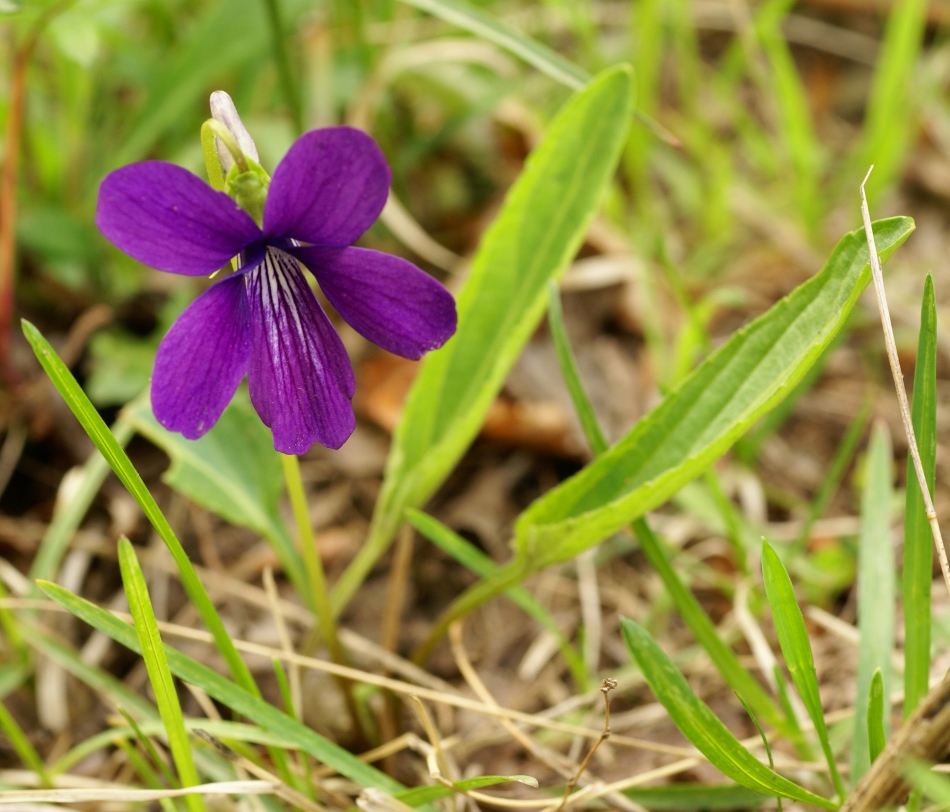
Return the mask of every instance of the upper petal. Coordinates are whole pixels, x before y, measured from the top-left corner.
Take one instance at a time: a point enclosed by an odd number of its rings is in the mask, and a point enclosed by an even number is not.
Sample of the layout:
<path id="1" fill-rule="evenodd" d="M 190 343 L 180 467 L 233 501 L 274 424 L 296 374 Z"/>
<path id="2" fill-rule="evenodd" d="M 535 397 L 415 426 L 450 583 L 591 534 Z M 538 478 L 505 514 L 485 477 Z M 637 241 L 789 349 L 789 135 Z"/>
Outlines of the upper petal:
<path id="1" fill-rule="evenodd" d="M 355 429 L 355 419 L 350 401 L 355 391 L 355 382 L 351 365 L 343 345 L 316 299 L 294 257 L 271 247 L 260 266 L 247 275 L 253 340 L 248 375 L 250 398 L 262 421 L 272 429 L 276 450 L 289 454 L 302 454 L 316 442 L 331 448 L 339 448 Z"/>
<path id="2" fill-rule="evenodd" d="M 189 275 L 204 275 L 212 273 L 262 235 L 254 221 L 225 194 L 214 190 L 187 170 L 166 162 L 148 161 L 123 167 L 109 174 L 100 185 L 96 217 L 96 225 L 112 243 L 135 259 L 160 270 Z"/>
<path id="3" fill-rule="evenodd" d="M 169 430 L 181 432 L 186 438 L 197 439 L 213 426 L 232 398 L 247 369 L 251 343 L 251 332 L 244 275 L 233 275 L 214 285 L 199 296 L 179 317 L 160 344 L 156 358 L 151 385 L 152 408 L 157 420 Z"/>
<path id="4" fill-rule="evenodd" d="M 454 334 L 457 321 L 455 302 L 450 293 L 436 280 L 405 259 L 373 250 L 356 248 L 330 249 L 315 247 L 301 247 L 289 249 L 315 274 L 326 297 L 342 317 L 363 336 L 380 347 L 403 357 L 417 359 L 427 352 L 441 346 Z"/>
<path id="5" fill-rule="evenodd" d="M 347 127 L 334 127 L 307 132 L 297 140 L 277 167 L 270 185 L 264 213 L 264 231 L 271 238 L 285 237 L 315 244 L 340 247 L 349 245 L 374 223 L 386 202 L 391 174 L 383 154 L 371 137 L 361 131 Z"/>

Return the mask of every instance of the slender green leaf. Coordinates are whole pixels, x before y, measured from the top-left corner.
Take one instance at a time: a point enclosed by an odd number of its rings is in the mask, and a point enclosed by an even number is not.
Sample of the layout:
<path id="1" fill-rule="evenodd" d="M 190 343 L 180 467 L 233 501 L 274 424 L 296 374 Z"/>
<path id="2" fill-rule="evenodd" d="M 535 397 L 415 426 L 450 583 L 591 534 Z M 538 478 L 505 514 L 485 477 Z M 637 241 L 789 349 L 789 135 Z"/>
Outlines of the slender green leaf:
<path id="1" fill-rule="evenodd" d="M 372 787 L 391 793 L 399 792 L 404 788 L 398 783 L 309 728 L 294 720 L 270 704 L 204 665 L 166 645 L 165 651 L 170 671 L 178 678 L 198 687 L 214 699 L 246 717 L 266 730 L 287 740 L 297 747 L 361 786 Z M 142 653 L 133 627 L 115 617 L 110 613 L 52 583 L 40 582 L 40 587 L 45 594 L 82 620 L 136 653 Z"/>
<path id="2" fill-rule="evenodd" d="M 905 632 L 904 655 L 904 717 L 908 717 L 927 693 L 930 668 L 931 602 L 931 589 L 933 566 L 933 538 L 912 460 L 908 457 L 905 499 L 902 588 Z M 912 422 L 927 483 L 932 496 L 934 487 L 936 444 L 936 314 L 933 278 L 927 274 L 921 306 L 921 321 L 913 385 Z"/>
<path id="3" fill-rule="evenodd" d="M 774 772 L 755 758 L 732 734 L 715 715 L 693 692 L 681 673 L 645 630 L 633 621 L 625 618 L 621 621 L 624 640 L 633 659 L 639 666 L 651 689 L 666 709 L 675 724 L 693 745 L 720 771 L 738 784 L 770 796 L 784 797 L 833 810 L 837 808 L 836 804 L 812 793 Z"/>
<path id="4" fill-rule="evenodd" d="M 931 765 L 917 760 L 907 759 L 902 763 L 902 771 L 918 792 L 923 792 L 926 796 L 944 807 L 950 806 L 950 778 L 932 770 Z"/>
<path id="5" fill-rule="evenodd" d="M 830 743 L 819 692 L 818 681 L 813 656 L 803 615 L 797 601 L 792 583 L 782 562 L 769 544 L 763 540 L 762 551 L 762 566 L 766 595 L 772 611 L 776 631 L 785 662 L 796 688 L 803 701 L 814 726 L 827 762 L 835 789 L 840 799 L 844 799 L 845 791 Z"/>
<path id="6" fill-rule="evenodd" d="M 120 480 L 140 506 L 148 519 L 165 543 L 177 565 L 185 591 L 214 638 L 216 645 L 236 679 L 243 687 L 259 695 L 259 691 L 245 663 L 241 658 L 191 563 L 170 525 L 116 438 L 108 428 L 61 359 L 35 326 L 23 320 L 23 331 L 37 358 L 75 416 Z"/>
<path id="7" fill-rule="evenodd" d="M 334 609 L 340 612 L 392 539 L 406 508 L 418 506 L 434 492 L 476 435 L 489 408 L 521 350 L 542 317 L 547 301 L 545 285 L 562 274 L 578 249 L 617 162 L 627 127 L 631 105 L 630 68 L 616 67 L 602 73 L 565 104 L 510 191 L 498 217 L 482 239 L 467 282 L 458 299 L 458 332 L 443 348 L 427 356 L 412 389 L 394 436 L 383 485 L 366 543 L 338 583 L 334 593 Z"/>
<path id="8" fill-rule="evenodd" d="M 859 542 L 857 592 L 858 629 L 860 633 L 851 776 L 853 783 L 857 783 L 869 768 L 868 705 L 872 678 L 875 671 L 881 670 L 884 696 L 887 700 L 890 695 L 891 660 L 894 649 L 895 598 L 896 582 L 893 545 L 890 526 L 893 491 L 893 464 L 890 438 L 884 425 L 879 423 L 873 431 L 865 466 L 865 482 L 862 494 L 861 527 Z M 885 735 L 889 727 L 889 712 L 883 716 Z"/>
<path id="9" fill-rule="evenodd" d="M 634 522 L 634 529 L 643 551 L 652 568 L 660 576 L 666 592 L 697 640 L 707 652 L 726 683 L 746 702 L 755 713 L 773 726 L 784 731 L 788 726 L 782 712 L 752 675 L 742 666 L 734 652 L 721 640 L 715 626 L 696 598 L 680 579 L 673 568 L 661 541 L 652 531 L 646 521 L 639 519 Z"/>
<path id="10" fill-rule="evenodd" d="M 406 4 L 445 20 L 508 51 L 557 81 L 574 90 L 582 89 L 590 80 L 590 75 L 549 48 L 463 0 L 400 0 Z"/>
<path id="11" fill-rule="evenodd" d="M 638 518 L 633 525 L 633 529 L 648 560 L 663 582 L 667 593 L 698 641 L 702 645 L 725 680 L 754 710 L 772 725 L 782 730 L 785 726 L 785 721 L 780 711 L 759 684 L 739 662 L 737 657 L 721 640 L 714 625 L 695 597 L 681 581 L 669 561 L 661 543 L 644 520 Z M 565 329 L 559 295 L 553 283 L 549 283 L 549 299 L 548 318 L 561 370 L 589 444 L 596 456 L 607 450 L 607 444 L 580 378 L 575 359 Z"/>
<path id="12" fill-rule="evenodd" d="M 885 701 L 882 672 L 878 669 L 874 673 L 872 677 L 869 694 L 867 720 L 870 764 L 874 762 L 881 753 L 886 745 L 886 738 L 884 722 L 887 706 Z"/>
<path id="13" fill-rule="evenodd" d="M 149 737 L 145 734 L 132 716 L 123 708 L 119 706 L 119 711 L 132 731 L 132 737 L 137 740 L 147 755 L 150 763 L 156 765 L 158 770 L 167 782 L 168 786 L 179 789 L 182 785 L 169 766 L 159 754 Z M 164 722 L 162 722 L 161 732 L 167 734 Z M 185 719 L 182 717 L 183 725 Z"/>
<path id="14" fill-rule="evenodd" d="M 30 580 L 54 578 L 71 539 L 81 523 L 111 469 L 99 450 L 94 450 L 81 469 L 79 483 L 66 502 L 57 502 L 53 517 L 41 541 L 30 568 L 29 575 Z M 132 427 L 120 419 L 110 428 L 117 444 L 123 449 L 135 434 Z"/>
<path id="15" fill-rule="evenodd" d="M 586 439 L 594 455 L 598 456 L 608 448 L 608 443 L 602 431 L 592 405 L 583 386 L 564 323 L 560 295 L 556 285 L 553 281 L 548 283 L 548 321 L 563 378 L 570 394 L 575 411 L 580 422 Z"/>
<path id="16" fill-rule="evenodd" d="M 918 123 L 913 111 L 916 94 L 907 92 L 915 83 L 914 77 L 923 42 L 927 17 L 928 0 L 903 0 L 891 6 L 881 51 L 877 61 L 861 140 L 856 151 L 856 164 L 862 174 L 871 163 L 876 167 L 866 185 L 867 197 L 872 200 L 878 192 L 894 182 L 909 154 L 908 143 Z"/>
<path id="17" fill-rule="evenodd" d="M 405 518 L 423 536 L 481 578 L 489 578 L 499 569 L 494 561 L 445 525 L 433 517 L 415 509 L 407 509 Z M 513 586 L 504 593 L 510 600 L 555 637 L 575 681 L 580 685 L 586 684 L 586 671 L 581 656 L 566 638 L 558 625 L 549 612 L 522 586 Z"/>
<path id="18" fill-rule="evenodd" d="M 201 783 L 193 758 L 174 681 L 169 670 L 161 638 L 143 574 L 132 546 L 128 539 L 123 537 L 118 543 L 118 557 L 123 583 L 149 679 L 156 697 L 156 702 L 179 778 L 183 786 L 194 786 Z M 186 796 L 185 803 L 192 812 L 203 812 L 206 808 L 200 795 Z"/>
<path id="19" fill-rule="evenodd" d="M 157 421 L 146 398 L 141 398 L 128 405 L 122 414 L 137 430 L 169 455 L 172 463 L 162 479 L 171 487 L 231 523 L 250 528 L 264 537 L 273 545 L 288 576 L 301 596 L 309 594 L 300 555 L 281 518 L 279 506 L 284 487 L 281 466 L 274 452 L 271 435 L 249 403 L 242 398 L 236 398 L 209 432 L 197 440 L 190 440 L 161 426 Z"/>
<path id="20" fill-rule="evenodd" d="M 495 775 L 491 776 L 480 776 L 455 782 L 451 786 L 435 785 L 419 787 L 404 791 L 395 795 L 396 800 L 413 807 L 428 803 L 462 792 L 493 786 L 501 783 L 514 782 L 522 783 L 534 788 L 538 787 L 538 781 L 531 776 L 521 775 L 504 776 Z"/>
<path id="21" fill-rule="evenodd" d="M 517 521 L 515 544 L 518 554 L 533 569 L 566 560 L 620 529 L 623 525 L 660 504 L 689 480 L 693 479 L 734 443 L 749 426 L 790 391 L 843 325 L 849 311 L 871 277 L 867 269 L 868 250 L 862 231 L 847 234 L 839 243 L 822 271 L 735 335 L 690 376 L 624 438 L 587 467 L 533 503 Z M 875 232 L 882 258 L 887 258 L 914 229 L 910 218 L 895 218 L 877 222 Z"/>
<path id="22" fill-rule="evenodd" d="M 623 794 L 642 807 L 659 812 L 663 810 L 683 810 L 683 812 L 694 812 L 699 809 L 706 810 L 730 810 L 755 808 L 769 797 L 739 785 L 710 785 L 694 783 L 676 783 L 662 786 L 624 790 Z"/>
<path id="23" fill-rule="evenodd" d="M 35 773 L 43 787 L 52 787 L 49 775 L 44 763 L 29 738 L 13 716 L 2 702 L 0 702 L 0 730 L 4 733 L 9 745 L 21 760 L 24 766 Z"/>

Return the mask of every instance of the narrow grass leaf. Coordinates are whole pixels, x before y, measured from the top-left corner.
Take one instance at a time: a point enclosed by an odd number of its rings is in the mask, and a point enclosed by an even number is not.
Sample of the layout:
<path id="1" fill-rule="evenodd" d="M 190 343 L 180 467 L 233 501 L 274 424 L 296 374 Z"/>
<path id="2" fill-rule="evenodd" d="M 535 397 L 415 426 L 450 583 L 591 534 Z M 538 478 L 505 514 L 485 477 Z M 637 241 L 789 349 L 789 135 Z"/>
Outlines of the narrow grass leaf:
<path id="1" fill-rule="evenodd" d="M 894 569 L 894 554 L 890 526 L 893 491 L 893 464 L 890 438 L 884 425 L 878 423 L 872 434 L 865 465 L 865 482 L 862 494 L 861 521 L 858 556 L 857 601 L 858 627 L 860 633 L 851 774 L 852 781 L 855 785 L 869 768 L 868 704 L 873 674 L 879 669 L 882 675 L 884 697 L 889 699 L 891 659 L 894 648 L 894 630 L 896 577 Z M 889 726 L 887 712 L 884 716 L 885 737 Z"/>
<path id="2" fill-rule="evenodd" d="M 5 735 L 8 744 L 20 759 L 24 766 L 36 774 L 42 786 L 47 787 L 51 786 L 50 777 L 44 763 L 29 738 L 13 716 L 2 702 L 0 702 L 0 729 Z"/>
<path id="3" fill-rule="evenodd" d="M 771 546 L 763 540 L 762 551 L 762 568 L 766 594 L 772 613 L 777 635 L 784 659 L 794 684 L 804 704 L 815 729 L 828 765 L 833 784 L 840 799 L 844 799 L 845 791 L 830 743 L 820 696 L 817 675 L 804 618 L 797 601 L 792 583 L 782 562 Z"/>
<path id="4" fill-rule="evenodd" d="M 750 707 L 759 716 L 769 724 L 784 732 L 788 730 L 788 723 L 778 706 L 749 672 L 742 666 L 734 652 L 722 641 L 714 624 L 691 591 L 685 586 L 673 568 L 662 543 L 643 518 L 634 521 L 634 529 L 644 554 L 652 567 L 662 580 L 665 591 L 699 643 L 708 654 L 725 681 Z"/>
<path id="5" fill-rule="evenodd" d="M 393 793 L 404 789 L 400 784 L 309 728 L 294 720 L 261 698 L 220 675 L 208 667 L 166 645 L 165 650 L 169 668 L 175 676 L 201 689 L 211 697 L 272 733 L 285 739 L 355 783 Z M 77 617 L 136 653 L 142 654 L 133 626 L 118 619 L 108 612 L 56 585 L 48 582 L 40 582 L 40 587 L 45 594 Z"/>
<path id="6" fill-rule="evenodd" d="M 400 0 L 405 4 L 426 12 L 457 26 L 506 50 L 560 83 L 574 90 L 582 89 L 591 79 L 589 74 L 551 49 L 478 8 L 462 0 Z"/>
<path id="7" fill-rule="evenodd" d="M 301 596 L 309 594 L 300 555 L 280 516 L 280 502 L 284 487 L 281 467 L 273 449 L 273 437 L 244 398 L 235 399 L 208 433 L 194 441 L 161 427 L 154 416 L 147 398 L 140 398 L 127 406 L 122 414 L 139 432 L 169 455 L 172 464 L 162 478 L 171 487 L 231 523 L 252 529 L 270 542 L 279 556 L 283 569 Z"/>
<path id="8" fill-rule="evenodd" d="M 28 576 L 32 582 L 38 579 L 52 579 L 58 570 L 70 542 L 109 473 L 111 467 L 98 450 L 94 450 L 80 470 L 78 485 L 66 502 L 57 501 L 53 517 L 40 543 L 30 568 Z M 119 446 L 123 449 L 135 434 L 133 427 L 121 419 L 115 422 L 110 430 Z"/>
<path id="9" fill-rule="evenodd" d="M 904 608 L 904 718 L 908 717 L 927 693 L 930 667 L 931 631 L 931 589 L 933 566 L 933 539 L 923 500 L 913 468 L 913 461 L 908 459 L 905 498 L 902 589 Z M 921 316 L 918 346 L 913 382 L 912 421 L 926 481 L 932 496 L 934 487 L 936 446 L 936 363 L 937 351 L 935 294 L 932 276 L 927 274 L 921 306 Z"/>
<path id="10" fill-rule="evenodd" d="M 631 800 L 643 807 L 656 812 L 671 810 L 681 810 L 685 812 L 693 812 L 698 809 L 707 810 L 731 810 L 753 808 L 757 807 L 767 800 L 768 796 L 739 785 L 710 785 L 695 783 L 677 783 L 663 786 L 623 790 L 623 794 Z"/>
<path id="11" fill-rule="evenodd" d="M 760 762 L 738 741 L 709 708 L 695 695 L 678 669 L 644 629 L 630 619 L 623 619 L 621 623 L 623 636 L 629 652 L 640 668 L 650 688 L 664 706 L 675 724 L 693 745 L 720 771 L 738 784 L 770 796 L 783 797 L 833 810 L 837 808 L 837 804 L 808 791 L 778 774 Z"/>
<path id="12" fill-rule="evenodd" d="M 887 710 L 884 693 L 883 678 L 879 669 L 874 672 L 871 682 L 869 694 L 867 719 L 870 763 L 873 764 L 886 746 L 886 738 L 884 721 Z"/>
<path id="13" fill-rule="evenodd" d="M 917 791 L 922 793 L 932 800 L 944 807 L 950 806 L 950 778 L 932 770 L 930 765 L 923 762 L 911 759 L 906 759 L 902 766 L 904 774 Z"/>
<path id="14" fill-rule="evenodd" d="M 334 611 L 341 611 L 395 535 L 406 508 L 420 506 L 443 481 L 478 432 L 486 414 L 526 341 L 537 327 L 547 303 L 546 283 L 562 274 L 577 251 L 617 163 L 627 129 L 631 105 L 631 80 L 629 68 L 621 66 L 604 71 L 565 104 L 508 194 L 497 219 L 482 238 L 467 281 L 458 299 L 458 331 L 443 348 L 426 356 L 410 393 L 400 422 L 395 432 L 384 481 L 367 538 L 357 557 L 339 580 L 333 595 Z"/>
<path id="15" fill-rule="evenodd" d="M 171 770 L 169 766 L 158 753 L 154 745 L 131 715 L 119 706 L 119 711 L 126 723 L 131 729 L 135 738 L 148 756 L 151 763 L 155 765 L 164 777 L 168 785 L 174 787 L 180 787 L 181 783 Z M 163 721 L 159 732 L 167 734 Z"/>
<path id="16" fill-rule="evenodd" d="M 415 509 L 405 511 L 409 524 L 427 539 L 482 579 L 490 578 L 499 569 L 494 561 L 469 542 L 433 517 Z M 526 614 L 554 636 L 575 682 L 579 687 L 587 684 L 586 670 L 581 655 L 565 636 L 551 614 L 522 586 L 516 584 L 503 593 Z"/>
<path id="17" fill-rule="evenodd" d="M 860 142 L 856 150 L 856 166 L 862 175 L 871 163 L 876 167 L 866 185 L 867 196 L 872 201 L 878 192 L 894 182 L 909 154 L 908 143 L 912 133 L 918 125 L 917 118 L 913 114 L 914 94 L 907 91 L 915 84 L 914 77 L 923 42 L 927 17 L 928 0 L 904 0 L 890 6 L 882 47 L 877 61 Z M 848 183 L 852 185 L 856 181 L 848 174 Z"/>
<path id="18" fill-rule="evenodd" d="M 259 695 L 259 691 L 247 667 L 241 658 L 191 563 L 170 525 L 120 444 L 104 422 L 59 356 L 34 325 L 24 319 L 22 323 L 24 333 L 41 365 L 81 425 L 120 480 L 142 509 L 144 514 L 165 543 L 178 567 L 183 587 L 215 641 L 219 653 L 223 656 L 236 680 L 245 688 Z"/>
<path id="19" fill-rule="evenodd" d="M 862 232 L 853 232 L 842 238 L 823 270 L 742 330 L 736 333 L 627 435 L 587 467 L 534 502 L 516 522 L 515 548 L 532 570 L 570 558 L 620 529 L 623 525 L 660 504 L 724 453 L 753 422 L 787 394 L 837 333 L 869 279 L 867 246 Z M 888 257 L 913 230 L 913 220 L 901 217 L 877 222 L 875 232 L 882 258 Z"/>
<path id="20" fill-rule="evenodd" d="M 176 688 L 168 664 L 142 570 L 130 541 L 123 537 L 118 540 L 118 557 L 122 579 L 150 683 L 156 698 L 156 702 L 179 778 L 183 786 L 194 786 L 200 784 L 200 780 L 195 766 Z M 194 812 L 204 812 L 206 806 L 199 795 L 186 796 L 187 807 Z"/>
<path id="21" fill-rule="evenodd" d="M 498 775 L 476 777 L 455 782 L 448 786 L 442 784 L 414 788 L 394 795 L 395 799 L 411 807 L 415 807 L 451 796 L 455 794 L 497 785 L 501 783 L 515 782 L 527 785 L 534 788 L 538 787 L 538 781 L 531 776 L 523 775 L 502 776 Z"/>
<path id="22" fill-rule="evenodd" d="M 660 577 L 669 596 L 694 635 L 709 655 L 725 681 L 760 715 L 777 728 L 784 729 L 785 721 L 780 711 L 759 684 L 739 662 L 737 657 L 721 640 L 714 625 L 695 597 L 681 581 L 671 565 L 660 541 L 643 519 L 634 520 L 633 529 L 650 564 Z M 606 451 L 607 443 L 580 378 L 575 359 L 565 328 L 559 293 L 553 283 L 549 283 L 548 319 L 561 371 L 588 442 L 596 457 Z"/>

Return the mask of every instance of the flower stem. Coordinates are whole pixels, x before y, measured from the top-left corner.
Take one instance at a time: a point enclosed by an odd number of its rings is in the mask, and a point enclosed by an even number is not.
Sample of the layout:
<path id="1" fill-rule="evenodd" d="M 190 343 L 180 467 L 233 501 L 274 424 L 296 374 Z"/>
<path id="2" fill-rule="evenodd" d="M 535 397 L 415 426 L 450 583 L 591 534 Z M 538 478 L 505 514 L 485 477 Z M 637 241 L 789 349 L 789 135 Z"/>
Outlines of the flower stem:
<path id="1" fill-rule="evenodd" d="M 336 625 L 330 602 L 326 579 L 308 512 L 305 493 L 297 456 L 278 453 L 282 465 L 287 489 L 297 527 L 300 546 L 310 592 L 306 599 L 317 618 L 319 633 L 326 644 L 332 661 L 339 665 L 347 665 L 346 658 L 338 637 Z M 363 733 L 353 691 L 353 683 L 340 677 L 338 684 L 343 693 L 356 732 Z"/>

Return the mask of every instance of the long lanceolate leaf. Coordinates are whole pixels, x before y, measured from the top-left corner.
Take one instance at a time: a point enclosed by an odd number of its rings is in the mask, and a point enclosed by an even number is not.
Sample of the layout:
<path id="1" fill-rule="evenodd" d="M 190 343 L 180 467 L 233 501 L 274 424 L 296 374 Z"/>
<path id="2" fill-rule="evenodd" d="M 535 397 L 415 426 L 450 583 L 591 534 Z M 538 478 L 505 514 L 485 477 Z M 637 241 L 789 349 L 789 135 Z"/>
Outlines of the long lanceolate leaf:
<path id="1" fill-rule="evenodd" d="M 844 789 L 830 744 L 822 708 L 813 656 L 803 616 L 796 599 L 792 583 L 782 562 L 769 544 L 764 541 L 762 552 L 762 566 L 766 595 L 772 611 L 777 634 L 783 655 L 790 674 L 814 726 L 827 761 L 835 789 L 840 798 L 844 799 Z"/>
<path id="2" fill-rule="evenodd" d="M 166 645 L 165 651 L 169 668 L 175 676 L 199 688 L 213 698 L 267 730 L 289 741 L 316 759 L 331 767 L 350 780 L 364 787 L 374 787 L 389 793 L 399 792 L 405 788 L 400 784 L 312 730 L 288 716 L 266 701 L 228 680 L 206 666 Z M 43 592 L 77 617 L 136 653 L 141 653 L 141 648 L 134 628 L 101 608 L 52 583 L 40 581 L 39 585 Z"/>
<path id="3" fill-rule="evenodd" d="M 336 612 L 344 606 L 394 536 L 406 507 L 417 507 L 434 492 L 474 438 L 516 358 L 541 319 L 546 303 L 545 284 L 563 273 L 579 247 L 619 157 L 631 111 L 631 81 L 629 69 L 620 66 L 602 73 L 564 106 L 509 193 L 497 219 L 485 234 L 458 302 L 458 333 L 441 349 L 426 357 L 395 434 L 384 483 L 367 541 L 337 585 L 333 598 Z"/>
<path id="4" fill-rule="evenodd" d="M 908 717 L 927 693 L 930 664 L 931 597 L 933 557 L 932 534 L 920 490 L 915 486 L 916 478 L 912 460 L 908 459 L 907 482 L 912 483 L 906 488 L 905 503 L 902 584 L 905 635 L 904 656 L 904 718 Z M 934 290 L 932 277 L 927 275 L 921 309 L 921 322 L 913 383 L 912 420 L 926 480 L 932 495 L 934 486 L 936 442 L 936 315 Z"/>
<path id="5" fill-rule="evenodd" d="M 656 507 L 728 449 L 755 420 L 780 400 L 797 382 L 838 331 L 869 279 L 867 246 L 862 232 L 851 232 L 841 240 L 822 271 L 735 335 L 618 443 L 577 474 L 540 498 L 523 513 L 516 525 L 516 550 L 532 569 L 568 559 L 620 529 L 626 523 Z M 912 219 L 900 217 L 877 222 L 874 227 L 879 253 L 886 259 L 914 229 Z"/>
<path id="6" fill-rule="evenodd" d="M 226 661 L 236 680 L 245 688 L 255 693 L 259 691 L 249 670 L 237 651 L 218 614 L 177 537 L 135 468 L 114 436 L 50 344 L 31 322 L 23 321 L 23 331 L 40 363 L 84 429 L 123 484 L 139 504 L 144 513 L 167 546 L 179 570 L 183 586 L 206 626 L 213 636 L 218 649 Z"/>
<path id="7" fill-rule="evenodd" d="M 645 679 L 678 728 L 707 759 L 725 775 L 740 785 L 765 794 L 787 798 L 833 810 L 837 808 L 836 804 L 805 789 L 774 772 L 759 761 L 738 741 L 708 707 L 697 697 L 675 665 L 644 629 L 629 619 L 623 619 L 622 633 L 629 652 L 642 671 Z"/>

